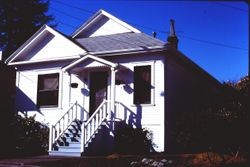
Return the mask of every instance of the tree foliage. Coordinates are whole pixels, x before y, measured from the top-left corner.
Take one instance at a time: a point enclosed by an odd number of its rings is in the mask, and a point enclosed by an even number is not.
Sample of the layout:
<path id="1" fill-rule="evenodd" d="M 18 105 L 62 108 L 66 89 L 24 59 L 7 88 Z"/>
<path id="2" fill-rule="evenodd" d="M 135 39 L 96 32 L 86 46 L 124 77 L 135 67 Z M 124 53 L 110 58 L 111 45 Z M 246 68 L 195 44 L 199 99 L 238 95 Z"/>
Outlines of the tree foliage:
<path id="1" fill-rule="evenodd" d="M 6 58 L 22 44 L 38 30 L 42 25 L 47 24 L 51 24 L 54 19 L 53 16 L 48 14 L 49 4 L 50 0 L 27 0 L 23 1 L 19 0 L 0 0 L 0 50 L 4 50 L 4 57 Z"/>
<path id="2" fill-rule="evenodd" d="M 250 131 L 249 133 L 250 125 L 250 91 L 250 82 L 249 77 L 244 77 L 238 83 L 230 82 L 224 83 L 223 86 L 222 95 L 217 99 L 215 103 L 201 109 L 189 112 L 185 112 L 175 113 L 175 127 L 173 135 L 175 140 L 176 150 L 189 152 L 192 151 L 213 151 L 225 153 L 235 153 L 240 151 L 244 152 L 248 152 L 250 149 Z"/>
<path id="3" fill-rule="evenodd" d="M 49 130 L 47 126 L 36 121 L 35 121 L 34 117 L 22 117 L 19 115 L 17 115 L 16 118 L 17 121 L 13 121 L 11 126 L 15 132 L 16 132 L 14 136 L 15 140 L 13 144 L 15 144 L 15 149 L 18 154 L 25 155 L 32 155 L 46 153 L 48 150 L 48 143 L 49 139 L 48 138 L 49 134 Z"/>
<path id="4" fill-rule="evenodd" d="M 48 146 L 49 128 L 45 125 L 36 121 L 35 121 L 34 117 L 26 117 L 28 116 L 23 117 L 17 114 L 15 114 L 10 119 L 6 128 L 8 128 L 2 136 L 1 143 L 0 142 L 1 149 L 0 158 L 1 156 L 6 157 L 16 157 L 32 155 L 38 155 L 45 154 L 48 150 Z"/>

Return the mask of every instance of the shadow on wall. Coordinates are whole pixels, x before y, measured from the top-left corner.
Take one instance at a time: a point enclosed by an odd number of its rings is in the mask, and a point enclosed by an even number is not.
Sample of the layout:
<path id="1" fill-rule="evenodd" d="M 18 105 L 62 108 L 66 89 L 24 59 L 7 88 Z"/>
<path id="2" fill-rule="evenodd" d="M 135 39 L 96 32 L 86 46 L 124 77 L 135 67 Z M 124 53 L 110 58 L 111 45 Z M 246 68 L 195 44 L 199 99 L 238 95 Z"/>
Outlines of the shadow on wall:
<path id="1" fill-rule="evenodd" d="M 116 108 L 114 113 L 112 113 L 112 118 L 118 118 L 119 121 L 125 121 L 126 124 L 136 128 L 140 128 L 142 127 L 141 123 L 142 115 L 142 109 L 141 105 L 136 105 L 136 113 L 135 113 L 122 103 L 120 102 L 116 102 Z"/>
<path id="2" fill-rule="evenodd" d="M 86 121 L 89 117 L 89 112 L 81 106 L 82 105 L 77 104 L 77 108 L 80 109 L 80 114 L 79 112 L 80 118 L 78 119 Z"/>
<path id="3" fill-rule="evenodd" d="M 36 103 L 29 97 L 20 89 L 17 86 L 16 89 L 16 102 L 15 107 L 16 105 L 15 111 L 19 111 L 26 115 L 28 113 L 26 112 L 32 111 L 36 111 L 40 113 L 41 114 L 42 114 L 37 107 Z"/>
<path id="4" fill-rule="evenodd" d="M 124 67 L 125 68 L 123 68 L 119 70 L 118 71 L 116 74 L 116 85 L 122 85 L 124 90 L 125 91 L 129 94 L 132 94 L 133 92 L 133 88 L 131 88 L 130 84 L 133 83 L 133 71 L 129 69 Z"/>

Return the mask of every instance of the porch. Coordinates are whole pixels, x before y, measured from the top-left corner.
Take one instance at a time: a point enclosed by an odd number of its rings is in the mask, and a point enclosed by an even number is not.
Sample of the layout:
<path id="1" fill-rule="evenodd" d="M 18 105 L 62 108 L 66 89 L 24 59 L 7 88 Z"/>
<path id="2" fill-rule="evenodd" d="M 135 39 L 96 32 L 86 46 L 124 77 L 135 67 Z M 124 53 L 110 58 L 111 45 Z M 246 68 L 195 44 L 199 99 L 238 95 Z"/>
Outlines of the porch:
<path id="1" fill-rule="evenodd" d="M 70 107 L 58 121 L 50 127 L 49 146 L 49 154 L 52 155 L 75 156 L 80 156 L 87 151 L 92 143 L 93 146 L 93 141 L 99 138 L 107 140 L 112 140 L 114 136 L 115 122 L 122 121 L 133 123 L 136 116 L 130 109 L 120 102 L 116 101 L 115 93 L 116 89 L 116 73 L 118 70 L 118 65 L 103 59 L 91 55 L 87 55 L 67 66 L 62 69 L 64 73 L 67 73 L 70 77 L 70 85 L 69 83 L 70 94 L 69 103 L 71 103 Z M 105 131 L 106 135 L 99 135 Z M 112 147 L 111 145 L 107 145 L 107 147 Z M 112 144 L 112 141 L 107 143 Z"/>

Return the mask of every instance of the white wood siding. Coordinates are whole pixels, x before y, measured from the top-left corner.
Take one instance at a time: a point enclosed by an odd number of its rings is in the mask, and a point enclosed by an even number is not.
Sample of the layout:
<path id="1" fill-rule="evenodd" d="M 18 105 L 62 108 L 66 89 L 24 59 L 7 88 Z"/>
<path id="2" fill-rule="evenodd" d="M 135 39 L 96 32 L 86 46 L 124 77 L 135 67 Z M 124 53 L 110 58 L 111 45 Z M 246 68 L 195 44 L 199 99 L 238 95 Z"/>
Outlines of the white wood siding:
<path id="1" fill-rule="evenodd" d="M 164 57 L 159 55 L 149 55 L 141 56 L 143 55 L 137 56 L 141 58 L 137 58 L 133 61 L 130 61 L 134 58 L 125 58 L 121 64 L 123 66 L 129 69 L 127 72 L 118 72 L 116 76 L 119 75 L 123 75 L 122 78 L 129 84 L 116 85 L 116 101 L 121 102 L 140 119 L 142 127 L 147 129 L 153 133 L 153 141 L 156 145 L 155 150 L 158 151 L 164 151 L 164 124 L 165 126 L 164 117 L 165 108 L 164 103 Z M 146 65 L 151 65 L 152 71 L 151 75 L 153 84 L 151 82 L 152 88 L 152 92 L 151 96 L 152 104 L 142 104 L 141 109 L 133 104 L 133 71 L 135 66 Z M 114 60 L 119 61 L 120 60 Z"/>
<path id="2" fill-rule="evenodd" d="M 20 113 L 24 113 L 30 116 L 36 115 L 35 119 L 40 122 L 51 124 L 49 123 L 55 123 L 61 115 L 65 112 L 69 105 L 68 98 L 69 100 L 69 95 L 68 76 L 60 71 L 60 69 L 41 69 L 39 70 L 32 70 L 18 71 L 17 74 L 16 91 L 17 91 L 16 96 L 16 110 Z M 59 73 L 59 92 L 58 107 L 44 108 L 37 108 L 36 104 L 37 102 L 37 91 L 38 79 L 38 75 L 45 74 L 50 74 L 53 73 Z"/>
<path id="3" fill-rule="evenodd" d="M 122 56 L 110 58 L 109 61 L 120 64 L 124 68 L 116 73 L 116 79 L 122 79 L 127 84 L 116 85 L 116 90 L 115 101 L 121 102 L 128 109 L 127 118 L 124 118 L 124 114 L 121 108 L 120 117 L 122 119 L 127 119 L 126 122 L 136 122 L 153 133 L 153 141 L 156 145 L 156 151 L 164 151 L 164 132 L 165 118 L 164 114 L 165 110 L 164 101 L 164 57 L 160 55 L 135 55 L 131 57 Z M 133 72 L 135 66 L 140 66 L 143 65 L 151 65 L 151 82 L 152 87 L 151 94 L 151 104 L 142 104 L 141 109 L 134 105 L 133 102 L 134 95 L 133 92 Z M 82 70 L 83 70 L 81 74 L 79 70 L 77 75 L 71 73 L 71 83 L 78 83 L 78 88 L 71 88 L 71 103 L 78 101 L 81 106 L 84 110 L 88 112 L 89 108 L 89 77 L 88 73 L 89 73 L 91 69 L 84 69 L 85 66 L 94 68 L 92 70 L 102 71 L 108 69 L 99 68 L 100 65 L 94 61 L 94 62 L 83 63 Z M 108 93 L 110 90 L 110 86 L 108 86 Z M 86 81 L 83 81 L 85 77 Z M 131 118 L 132 114 L 134 118 Z"/>
<path id="4" fill-rule="evenodd" d="M 93 28 L 92 26 L 92 31 L 90 31 L 90 32 L 87 36 L 91 37 L 104 35 L 108 35 L 120 33 L 130 32 L 132 31 L 128 29 L 120 24 L 119 24 L 113 20 L 110 19 L 104 16 L 101 20 L 98 20 L 98 22 L 94 24 Z"/>
<path id="5" fill-rule="evenodd" d="M 78 56 L 85 53 L 85 51 L 70 41 L 65 39 L 63 36 L 54 34 L 47 32 L 46 34 L 36 39 L 27 49 L 20 53 L 19 57 L 14 61 L 32 61 L 45 60 L 61 58 L 69 58 L 73 56 Z"/>

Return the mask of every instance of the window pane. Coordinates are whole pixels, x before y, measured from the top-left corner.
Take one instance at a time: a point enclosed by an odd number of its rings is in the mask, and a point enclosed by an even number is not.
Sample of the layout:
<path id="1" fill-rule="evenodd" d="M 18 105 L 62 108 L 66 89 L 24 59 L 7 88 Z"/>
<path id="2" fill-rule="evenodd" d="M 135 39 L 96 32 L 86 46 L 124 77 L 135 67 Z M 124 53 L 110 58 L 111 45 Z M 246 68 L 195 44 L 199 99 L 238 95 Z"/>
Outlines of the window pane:
<path id="1" fill-rule="evenodd" d="M 58 89 L 58 78 L 48 78 L 44 79 L 44 83 L 43 81 L 44 85 L 44 89 L 47 90 L 53 90 Z"/>
<path id="2" fill-rule="evenodd" d="M 134 104 L 150 104 L 151 102 L 151 66 L 149 65 L 147 66 L 138 66 L 134 68 Z"/>
<path id="3" fill-rule="evenodd" d="M 59 78 L 59 74 L 57 73 L 58 74 L 53 74 L 39 75 L 38 78 L 38 84 L 37 101 L 37 105 L 40 106 L 58 106 L 58 96 Z"/>
<path id="4" fill-rule="evenodd" d="M 59 74 L 49 74 L 45 75 L 40 75 L 38 76 L 39 84 L 39 90 L 53 90 L 58 89 L 58 84 L 59 84 L 58 80 L 59 78 Z"/>

